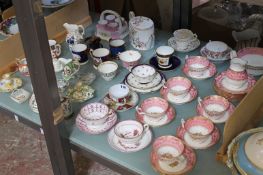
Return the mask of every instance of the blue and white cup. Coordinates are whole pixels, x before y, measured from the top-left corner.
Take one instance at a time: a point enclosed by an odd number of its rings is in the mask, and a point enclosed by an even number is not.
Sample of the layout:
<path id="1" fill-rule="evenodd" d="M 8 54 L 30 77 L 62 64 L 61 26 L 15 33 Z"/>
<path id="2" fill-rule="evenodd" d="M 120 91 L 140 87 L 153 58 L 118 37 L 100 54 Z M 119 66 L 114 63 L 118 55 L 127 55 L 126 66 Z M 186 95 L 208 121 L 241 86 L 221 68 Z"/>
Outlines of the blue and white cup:
<path id="1" fill-rule="evenodd" d="M 96 70 L 97 69 L 100 63 L 104 62 L 109 60 L 110 55 L 110 51 L 108 49 L 104 48 L 99 48 L 94 50 L 92 49 L 89 50 L 91 58 L 92 56 L 93 62 L 93 66 Z"/>
<path id="2" fill-rule="evenodd" d="M 125 41 L 121 39 L 110 39 L 109 42 L 110 50 L 112 58 L 113 57 L 117 57 L 118 54 L 125 51 Z"/>
<path id="3" fill-rule="evenodd" d="M 73 45 L 72 49 L 73 59 L 79 62 L 80 65 L 87 63 L 88 61 L 87 46 L 84 44 L 77 44 Z"/>

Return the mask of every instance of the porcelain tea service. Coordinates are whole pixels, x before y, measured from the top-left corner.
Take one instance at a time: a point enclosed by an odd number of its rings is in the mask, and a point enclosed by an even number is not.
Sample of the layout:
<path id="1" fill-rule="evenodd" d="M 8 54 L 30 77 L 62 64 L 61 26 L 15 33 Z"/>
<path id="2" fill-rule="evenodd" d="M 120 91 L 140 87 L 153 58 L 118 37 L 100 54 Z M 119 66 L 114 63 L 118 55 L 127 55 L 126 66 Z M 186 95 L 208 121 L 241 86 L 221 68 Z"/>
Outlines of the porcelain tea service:
<path id="1" fill-rule="evenodd" d="M 98 71 L 103 79 L 107 81 L 110 81 L 116 76 L 118 68 L 118 64 L 112 61 L 108 61 L 100 63 L 98 67 Z"/>
<path id="2" fill-rule="evenodd" d="M 143 149 L 149 145 L 152 139 L 152 133 L 147 124 L 142 125 L 141 123 L 133 120 L 125 120 L 116 124 L 114 128 L 109 132 L 108 137 L 108 141 L 111 147 L 119 151 L 124 152 L 135 152 Z"/>
<path id="3" fill-rule="evenodd" d="M 186 75 L 194 79 L 200 79 L 198 80 L 205 79 L 206 79 L 211 77 L 215 75 L 216 71 L 216 66 L 212 63 L 205 57 L 197 56 L 186 56 L 185 60 L 185 64 L 182 70 Z"/>
<path id="4" fill-rule="evenodd" d="M 167 135 L 168 136 L 162 136 L 157 138 L 154 142 L 152 146 L 151 157 L 151 163 L 155 170 L 159 172 L 161 174 L 185 174 L 192 170 L 195 165 L 196 161 L 196 156 L 194 151 L 186 145 L 184 144 L 182 140 L 176 137 Z"/>
<path id="5" fill-rule="evenodd" d="M 100 103 L 94 102 L 96 103 L 90 103 L 84 106 L 80 111 L 76 119 L 76 124 L 80 130 L 84 131 L 85 133 L 92 134 L 99 134 L 104 132 L 110 129 L 117 121 L 117 116 L 115 112 L 111 109 L 107 107 L 107 105 Z"/>
<path id="6" fill-rule="evenodd" d="M 141 56 L 140 52 L 132 50 L 128 50 L 118 54 L 119 59 L 122 61 L 122 64 L 124 68 L 130 69 L 135 66 L 139 64 L 139 62 L 142 57 L 142 54 Z"/>
<path id="7" fill-rule="evenodd" d="M 17 59 L 17 62 L 16 63 L 19 71 L 22 75 L 26 76 L 30 76 L 29 71 L 27 64 L 27 62 L 26 58 L 21 58 L 23 59 Z"/>
<path id="8" fill-rule="evenodd" d="M 6 73 L 2 75 L 2 79 L 0 81 L 0 92 L 11 92 L 16 89 L 20 88 L 22 85 L 22 79 L 16 77 L 12 77 L 12 73 Z"/>

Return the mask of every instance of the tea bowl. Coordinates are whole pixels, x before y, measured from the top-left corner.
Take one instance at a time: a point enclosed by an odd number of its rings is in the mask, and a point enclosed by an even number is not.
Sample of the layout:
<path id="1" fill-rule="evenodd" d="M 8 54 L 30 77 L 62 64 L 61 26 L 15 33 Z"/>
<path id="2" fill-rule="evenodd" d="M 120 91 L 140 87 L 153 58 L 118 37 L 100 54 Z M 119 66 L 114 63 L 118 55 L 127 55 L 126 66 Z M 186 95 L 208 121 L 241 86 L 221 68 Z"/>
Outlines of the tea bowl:
<path id="1" fill-rule="evenodd" d="M 192 86 L 192 82 L 188 79 L 183 77 L 175 77 L 168 79 L 168 80 L 165 85 L 164 88 L 168 88 L 169 89 L 169 93 L 173 94 L 173 95 L 178 97 L 179 98 L 183 98 L 187 95 L 190 90 Z"/>
<path id="2" fill-rule="evenodd" d="M 99 72 L 102 78 L 107 81 L 111 81 L 116 75 L 117 74 L 118 64 L 112 61 L 105 61 L 107 62 L 103 62 L 99 64 L 98 69 Z"/>

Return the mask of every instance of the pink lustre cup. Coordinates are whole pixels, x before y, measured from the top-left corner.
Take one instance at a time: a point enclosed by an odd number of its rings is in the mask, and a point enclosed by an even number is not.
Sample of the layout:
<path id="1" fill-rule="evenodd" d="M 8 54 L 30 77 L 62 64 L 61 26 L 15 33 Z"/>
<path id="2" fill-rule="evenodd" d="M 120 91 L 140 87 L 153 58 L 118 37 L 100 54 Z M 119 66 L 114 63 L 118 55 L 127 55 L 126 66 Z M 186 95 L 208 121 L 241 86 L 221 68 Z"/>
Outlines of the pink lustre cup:
<path id="1" fill-rule="evenodd" d="M 225 114 L 228 110 L 230 106 L 230 104 L 228 100 L 223 97 L 216 95 L 206 96 L 203 100 L 199 97 L 198 100 L 198 102 L 208 115 L 213 118 L 218 119 L 224 116 Z"/>
<path id="2" fill-rule="evenodd" d="M 168 79 L 168 80 L 164 86 L 163 88 L 169 89 L 169 93 L 173 94 L 173 95 L 178 97 L 179 98 L 183 98 L 187 95 L 190 90 L 192 86 L 192 82 L 188 79 L 183 77 L 175 77 Z"/>
<path id="3" fill-rule="evenodd" d="M 80 110 L 80 114 L 83 119 L 84 119 L 86 124 L 89 125 L 101 125 L 107 122 L 109 118 L 109 116 L 111 116 L 113 112 L 111 108 L 110 110 L 107 105 L 100 103 L 91 103 L 86 105 Z"/>
<path id="4" fill-rule="evenodd" d="M 201 116 L 198 116 L 191 118 L 186 121 L 182 120 L 182 125 L 183 127 L 190 136 L 191 138 L 199 140 L 206 140 L 213 131 L 214 130 L 214 126 L 213 122 L 205 117 Z"/>
<path id="5" fill-rule="evenodd" d="M 154 120 L 160 120 L 166 113 L 169 107 L 169 103 L 164 99 L 157 97 L 153 97 L 146 99 L 141 103 L 140 107 L 136 107 L 137 112 L 141 115 L 145 115 L 149 117 Z"/>
<path id="6" fill-rule="evenodd" d="M 142 138 L 149 129 L 149 125 L 146 124 L 142 125 L 141 123 L 134 120 L 126 120 L 121 122 L 120 122 L 115 126 L 114 131 L 115 135 L 117 136 L 120 143 L 126 145 L 135 145 L 139 143 Z"/>
<path id="7" fill-rule="evenodd" d="M 160 161 L 170 164 L 176 161 L 182 162 L 184 158 L 182 155 L 185 147 L 183 141 L 176 137 L 172 136 L 161 136 L 154 141 L 153 146 L 153 152 L 157 153 L 157 156 L 159 160 Z"/>
<path id="8" fill-rule="evenodd" d="M 187 55 L 185 63 L 189 68 L 189 72 L 190 71 L 198 75 L 202 75 L 204 71 L 208 69 L 210 64 L 210 61 L 205 57 L 198 56 L 194 56 L 188 57 Z"/>

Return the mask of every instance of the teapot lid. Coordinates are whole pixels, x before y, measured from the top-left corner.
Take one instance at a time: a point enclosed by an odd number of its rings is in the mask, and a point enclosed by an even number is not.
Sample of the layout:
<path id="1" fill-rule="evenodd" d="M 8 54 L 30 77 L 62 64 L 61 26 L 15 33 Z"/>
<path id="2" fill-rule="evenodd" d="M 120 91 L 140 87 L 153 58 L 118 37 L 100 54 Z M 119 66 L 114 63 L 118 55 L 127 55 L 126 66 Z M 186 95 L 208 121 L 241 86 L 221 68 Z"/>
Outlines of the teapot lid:
<path id="1" fill-rule="evenodd" d="M 130 21 L 130 25 L 131 25 L 137 29 L 141 30 L 145 30 L 150 28 L 154 26 L 154 24 L 152 20 L 150 18 L 142 16 L 135 16 L 137 17 L 133 17 Z"/>

